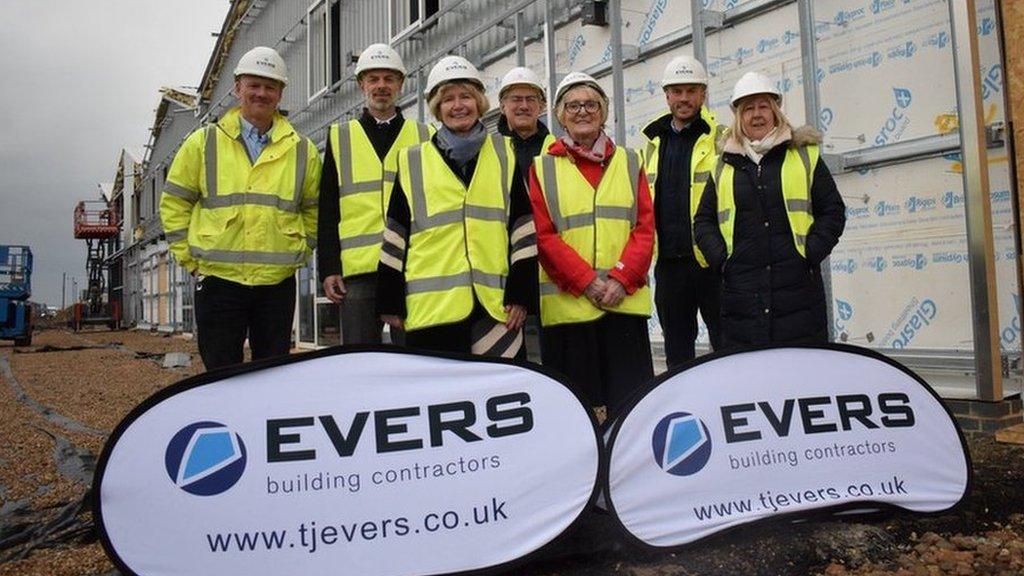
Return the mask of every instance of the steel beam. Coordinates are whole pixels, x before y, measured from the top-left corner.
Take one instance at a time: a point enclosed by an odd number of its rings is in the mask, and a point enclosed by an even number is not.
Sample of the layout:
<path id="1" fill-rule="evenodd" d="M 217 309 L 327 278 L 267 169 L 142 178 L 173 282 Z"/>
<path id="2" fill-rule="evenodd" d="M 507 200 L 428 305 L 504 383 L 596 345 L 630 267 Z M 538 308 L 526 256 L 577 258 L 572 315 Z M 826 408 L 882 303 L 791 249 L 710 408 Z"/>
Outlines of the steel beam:
<path id="1" fill-rule="evenodd" d="M 626 139 L 625 91 L 624 90 L 622 40 L 622 0 L 608 0 L 607 7 L 610 16 L 611 38 L 613 99 L 613 105 L 615 118 L 614 139 L 617 145 L 624 146 Z"/>
<path id="2" fill-rule="evenodd" d="M 516 65 L 523 68 L 526 64 L 526 60 L 525 47 L 523 38 L 525 33 L 525 17 L 524 12 L 520 11 L 516 13 L 515 22 L 515 43 Z"/>
<path id="3" fill-rule="evenodd" d="M 556 136 L 561 136 L 563 131 L 554 113 L 554 94 L 559 81 L 557 69 L 557 58 L 555 42 L 555 36 L 556 30 L 554 18 L 554 0 L 544 0 L 544 30 L 545 52 L 548 81 L 548 89 L 547 114 L 549 130 Z"/>
<path id="4" fill-rule="evenodd" d="M 980 78 L 980 59 L 976 23 L 976 0 L 961 0 L 949 3 L 955 78 L 963 170 L 973 332 L 976 373 L 976 391 L 979 399 L 993 401 L 1003 399 L 994 249 L 987 153 Z"/>
<path id="5" fill-rule="evenodd" d="M 707 70 L 707 59 L 706 40 L 704 16 L 703 0 L 691 0 L 691 24 L 693 55 Z"/>

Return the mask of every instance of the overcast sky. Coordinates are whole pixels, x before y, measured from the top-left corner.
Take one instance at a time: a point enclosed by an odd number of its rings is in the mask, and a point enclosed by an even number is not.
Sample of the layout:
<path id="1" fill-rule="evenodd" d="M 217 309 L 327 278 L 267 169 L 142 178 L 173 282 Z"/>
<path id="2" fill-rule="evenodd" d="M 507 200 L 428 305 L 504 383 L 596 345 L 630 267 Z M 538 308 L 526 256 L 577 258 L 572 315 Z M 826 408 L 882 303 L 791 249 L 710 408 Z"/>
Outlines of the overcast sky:
<path id="1" fill-rule="evenodd" d="M 161 86 L 198 86 L 216 39 L 210 34 L 219 30 L 230 4 L 229 0 L 3 0 L 0 15 L 0 195 L 0 244 L 28 244 L 34 253 L 33 300 L 60 305 L 62 273 L 68 272 L 68 302 L 71 298 L 71 277 L 76 277 L 80 288 L 85 285 L 85 241 L 73 238 L 73 210 L 78 200 L 99 198 L 98 182 L 112 182 L 120 149 L 141 152 L 150 132 Z"/>

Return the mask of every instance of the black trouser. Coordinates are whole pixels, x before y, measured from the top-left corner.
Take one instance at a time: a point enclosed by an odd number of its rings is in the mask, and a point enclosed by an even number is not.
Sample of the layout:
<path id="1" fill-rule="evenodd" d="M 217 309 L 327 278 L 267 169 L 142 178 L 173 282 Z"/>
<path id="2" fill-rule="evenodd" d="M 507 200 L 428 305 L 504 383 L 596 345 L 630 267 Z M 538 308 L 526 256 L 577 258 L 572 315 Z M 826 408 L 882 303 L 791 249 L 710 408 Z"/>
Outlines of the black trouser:
<path id="1" fill-rule="evenodd" d="M 698 333 L 697 313 L 698 309 L 708 329 L 712 349 L 721 350 L 721 343 L 719 331 L 721 277 L 709 268 L 702 268 L 695 260 L 686 258 L 668 259 L 659 259 L 655 268 L 655 301 L 662 330 L 668 367 L 672 368 L 695 357 L 695 343 Z"/>
<path id="2" fill-rule="evenodd" d="M 276 285 L 258 286 L 247 286 L 216 277 L 207 276 L 197 281 L 194 300 L 199 352 L 207 370 L 243 362 L 243 344 L 248 335 L 253 360 L 289 354 L 291 345 L 291 336 L 296 297 L 296 285 L 294 275 Z"/>
<path id="3" fill-rule="evenodd" d="M 606 406 L 609 419 L 616 415 L 630 396 L 653 378 L 653 366 L 648 331 L 648 319 L 644 317 L 612 313 L 608 313 L 596 321 L 548 326 L 541 329 L 542 348 L 544 365 L 565 374 L 574 385 L 587 396 L 593 406 Z"/>

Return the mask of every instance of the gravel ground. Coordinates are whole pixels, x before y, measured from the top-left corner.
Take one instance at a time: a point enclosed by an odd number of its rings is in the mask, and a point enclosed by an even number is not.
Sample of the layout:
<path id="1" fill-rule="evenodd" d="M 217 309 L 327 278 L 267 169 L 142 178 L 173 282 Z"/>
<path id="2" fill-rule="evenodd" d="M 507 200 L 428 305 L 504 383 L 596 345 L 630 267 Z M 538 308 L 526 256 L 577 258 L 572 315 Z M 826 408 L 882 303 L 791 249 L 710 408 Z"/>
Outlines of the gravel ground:
<path id="1" fill-rule="evenodd" d="M 107 434 L 132 407 L 158 389 L 203 370 L 193 340 L 138 331 L 72 333 L 61 329 L 36 333 L 33 347 L 16 349 L 0 342 L 0 492 L 0 576 L 112 576 L 116 574 L 96 540 L 88 507 L 80 507 L 95 459 Z M 950 514 L 928 517 L 900 514 L 841 522 L 762 525 L 710 538 L 680 554 L 644 553 L 620 543 L 608 518 L 597 513 L 586 516 L 580 530 L 556 546 L 548 558 L 514 570 L 512 574 L 554 576 L 630 576 L 822 574 L 828 576 L 865 575 L 1024 575 L 1024 447 L 977 439 L 970 442 L 975 474 L 974 491 L 964 506 Z M 162 369 L 162 354 L 183 351 L 192 356 L 192 367 Z"/>

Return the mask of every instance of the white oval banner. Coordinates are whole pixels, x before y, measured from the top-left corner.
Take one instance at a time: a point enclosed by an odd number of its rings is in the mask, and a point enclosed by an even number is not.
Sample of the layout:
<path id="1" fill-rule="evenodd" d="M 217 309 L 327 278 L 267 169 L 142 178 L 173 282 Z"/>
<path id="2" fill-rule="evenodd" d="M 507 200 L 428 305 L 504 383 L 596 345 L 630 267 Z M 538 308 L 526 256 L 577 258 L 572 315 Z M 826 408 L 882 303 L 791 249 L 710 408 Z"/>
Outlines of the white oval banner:
<path id="1" fill-rule="evenodd" d="M 592 414 L 576 394 L 557 379 L 536 370 L 501 361 L 424 355 L 390 349 L 334 349 L 199 376 L 174 385 L 145 401 L 119 425 L 104 448 L 94 482 L 94 510 L 105 548 L 123 574 L 152 576 L 209 574 L 404 575 L 453 574 L 506 565 L 531 555 L 569 529 L 594 499 L 601 460 L 600 441 Z"/>
<path id="2" fill-rule="evenodd" d="M 924 381 L 904 367 L 872 351 L 842 344 L 817 347 L 776 347 L 703 358 L 675 373 L 658 379 L 654 387 L 639 395 L 610 428 L 606 493 L 609 507 L 627 534 L 644 547 L 675 548 L 726 529 L 785 514 L 798 517 L 818 511 L 892 506 L 916 512 L 940 512 L 955 506 L 965 497 L 970 482 L 969 461 L 965 442 L 950 413 Z"/>

